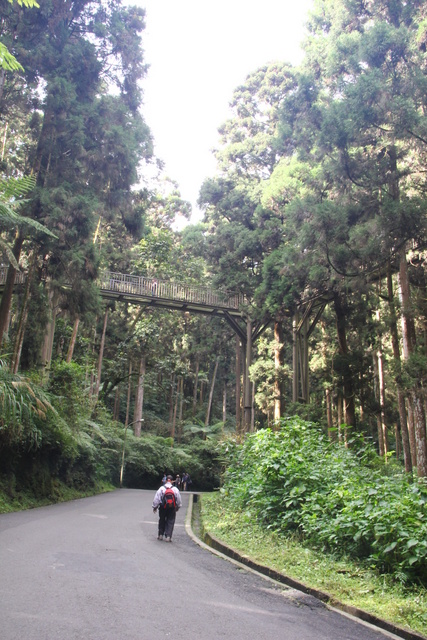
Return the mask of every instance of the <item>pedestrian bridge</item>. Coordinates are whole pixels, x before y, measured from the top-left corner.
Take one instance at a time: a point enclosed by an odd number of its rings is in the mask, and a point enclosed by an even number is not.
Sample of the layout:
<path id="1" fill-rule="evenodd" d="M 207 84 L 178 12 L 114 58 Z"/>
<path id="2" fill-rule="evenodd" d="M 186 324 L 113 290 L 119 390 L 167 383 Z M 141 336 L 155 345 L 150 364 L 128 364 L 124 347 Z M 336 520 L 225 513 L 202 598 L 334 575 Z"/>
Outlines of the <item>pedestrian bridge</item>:
<path id="1" fill-rule="evenodd" d="M 244 296 L 237 294 L 231 294 L 225 291 L 215 291 L 209 288 L 195 286 L 177 282 L 172 282 L 143 276 L 122 274 L 113 272 L 105 272 L 98 281 L 99 286 L 102 297 L 109 299 L 145 305 L 212 315 L 242 317 L 242 307 L 244 303 Z"/>
<path id="2" fill-rule="evenodd" d="M 243 295 L 175 282 L 167 281 L 152 277 L 124 274 L 106 270 L 97 281 L 101 296 L 106 299 L 126 302 L 141 306 L 161 308 L 221 317 L 229 324 L 246 348 L 245 367 L 245 412 L 250 410 L 251 404 L 249 382 L 249 369 L 251 362 L 252 345 L 270 323 L 270 319 L 264 322 L 252 323 L 248 314 L 247 301 Z M 308 340 L 328 301 L 323 295 L 308 303 L 303 310 L 302 316 L 298 313 L 294 318 L 293 341 L 293 402 L 300 400 L 307 402 L 309 397 L 308 376 L 309 372 L 308 361 Z M 15 286 L 24 285 L 26 277 L 25 272 L 15 272 Z M 0 292 L 6 283 L 7 267 L 0 267 Z M 249 424 L 250 418 L 244 420 Z"/>
<path id="3" fill-rule="evenodd" d="M 241 318 L 243 315 L 242 310 L 245 301 L 244 296 L 219 290 L 163 280 L 153 277 L 138 276 L 106 271 L 101 276 L 97 281 L 101 295 L 103 298 L 136 304 L 191 312 L 209 315 L 216 315 Z M 15 285 L 25 284 L 26 272 L 15 272 Z M 0 291 L 6 283 L 7 267 L 0 267 Z"/>

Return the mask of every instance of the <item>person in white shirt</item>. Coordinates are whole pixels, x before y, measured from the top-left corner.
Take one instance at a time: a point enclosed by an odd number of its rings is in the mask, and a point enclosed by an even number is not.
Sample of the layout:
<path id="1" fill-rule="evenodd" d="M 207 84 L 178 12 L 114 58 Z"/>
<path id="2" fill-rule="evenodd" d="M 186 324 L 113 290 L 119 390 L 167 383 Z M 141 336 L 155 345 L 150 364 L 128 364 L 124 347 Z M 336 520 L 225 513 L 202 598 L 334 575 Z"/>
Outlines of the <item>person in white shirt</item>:
<path id="1" fill-rule="evenodd" d="M 152 505 L 154 514 L 158 510 L 159 514 L 158 533 L 158 540 L 163 540 L 163 536 L 166 542 L 171 542 L 175 522 L 176 514 L 182 505 L 182 501 L 179 489 L 172 484 L 173 480 L 173 476 L 168 474 L 166 484 L 161 486 L 156 493 Z"/>

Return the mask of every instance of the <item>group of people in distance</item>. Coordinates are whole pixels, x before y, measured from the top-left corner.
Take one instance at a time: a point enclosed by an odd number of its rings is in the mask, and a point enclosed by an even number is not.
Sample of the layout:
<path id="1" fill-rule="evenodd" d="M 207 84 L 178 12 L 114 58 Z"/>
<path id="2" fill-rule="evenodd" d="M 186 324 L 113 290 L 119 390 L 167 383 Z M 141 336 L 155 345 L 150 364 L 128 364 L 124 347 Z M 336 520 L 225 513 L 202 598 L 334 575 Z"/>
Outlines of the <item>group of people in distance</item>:
<path id="1" fill-rule="evenodd" d="M 189 474 L 184 472 L 181 477 L 179 474 L 178 474 L 173 482 L 176 487 L 181 491 L 187 491 L 192 483 L 191 479 L 189 475 Z M 164 480 L 166 476 L 165 475 L 162 481 Z"/>
<path id="2" fill-rule="evenodd" d="M 162 484 L 156 493 L 152 505 L 154 514 L 158 511 L 159 515 L 158 530 L 158 540 L 164 540 L 167 542 L 172 542 L 172 535 L 174 527 L 176 515 L 182 505 L 182 499 L 180 493 L 180 489 L 186 491 L 191 483 L 190 475 L 186 473 L 181 476 L 177 475 L 174 481 L 172 474 L 165 474 L 162 479 Z"/>

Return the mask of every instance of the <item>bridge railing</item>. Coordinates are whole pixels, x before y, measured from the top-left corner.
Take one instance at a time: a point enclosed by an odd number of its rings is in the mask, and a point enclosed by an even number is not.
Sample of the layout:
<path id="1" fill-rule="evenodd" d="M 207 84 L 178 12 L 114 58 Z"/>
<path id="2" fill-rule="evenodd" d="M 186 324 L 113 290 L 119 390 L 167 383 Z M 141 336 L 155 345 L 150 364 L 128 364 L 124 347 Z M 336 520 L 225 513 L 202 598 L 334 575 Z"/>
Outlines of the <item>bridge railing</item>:
<path id="1" fill-rule="evenodd" d="M 220 307 L 234 309 L 238 309 L 245 299 L 239 294 L 230 294 L 224 291 L 214 291 L 208 288 L 203 288 L 176 282 L 170 282 L 143 276 L 130 275 L 112 272 L 105 272 L 100 281 L 100 286 L 102 290 L 114 291 L 127 294 L 140 295 L 155 298 L 159 298 Z"/>
<path id="2" fill-rule="evenodd" d="M 113 272 L 105 272 L 98 281 L 101 290 L 154 298 L 160 298 L 168 300 L 173 300 L 228 309 L 239 310 L 244 301 L 244 297 L 239 294 L 231 294 L 225 291 L 215 291 L 208 288 L 198 287 L 176 282 L 171 282 L 143 276 L 130 275 Z M 0 266 L 0 286 L 5 284 L 8 266 Z M 26 273 L 18 271 L 15 277 L 15 284 L 25 283 Z"/>
<path id="3" fill-rule="evenodd" d="M 0 285 L 4 285 L 6 282 L 7 272 L 8 270 L 8 266 L 0 266 Z M 26 277 L 26 273 L 21 271 L 17 271 L 15 275 L 15 284 L 23 284 L 25 281 Z"/>

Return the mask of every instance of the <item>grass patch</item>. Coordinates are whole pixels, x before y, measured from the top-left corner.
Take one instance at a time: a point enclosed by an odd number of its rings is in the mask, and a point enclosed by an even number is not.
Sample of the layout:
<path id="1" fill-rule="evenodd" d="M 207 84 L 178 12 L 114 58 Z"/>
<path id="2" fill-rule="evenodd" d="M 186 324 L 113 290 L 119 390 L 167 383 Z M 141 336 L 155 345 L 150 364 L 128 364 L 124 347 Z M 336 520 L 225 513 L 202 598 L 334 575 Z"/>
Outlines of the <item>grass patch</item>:
<path id="1" fill-rule="evenodd" d="M 203 528 L 217 538 L 236 550 L 257 562 L 287 575 L 311 587 L 327 592 L 341 602 L 360 608 L 393 623 L 416 631 L 427 636 L 427 589 L 421 585 L 408 587 L 393 580 L 390 576 L 380 575 L 368 567 L 344 557 L 339 557 L 306 547 L 296 538 L 280 536 L 274 532 L 263 528 L 247 513 L 240 511 L 219 493 L 202 495 L 201 514 Z"/>
<path id="2" fill-rule="evenodd" d="M 3 484 L 0 483 L 0 514 L 30 509 L 57 503 L 78 499 L 95 495 L 106 492 L 113 491 L 116 487 L 104 482 L 97 482 L 94 486 L 84 490 L 78 490 L 70 487 L 61 482 L 56 480 L 53 484 L 52 492 L 47 496 L 41 498 L 36 496 L 30 491 L 14 491 L 11 496 L 10 490 Z"/>

